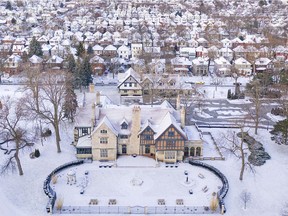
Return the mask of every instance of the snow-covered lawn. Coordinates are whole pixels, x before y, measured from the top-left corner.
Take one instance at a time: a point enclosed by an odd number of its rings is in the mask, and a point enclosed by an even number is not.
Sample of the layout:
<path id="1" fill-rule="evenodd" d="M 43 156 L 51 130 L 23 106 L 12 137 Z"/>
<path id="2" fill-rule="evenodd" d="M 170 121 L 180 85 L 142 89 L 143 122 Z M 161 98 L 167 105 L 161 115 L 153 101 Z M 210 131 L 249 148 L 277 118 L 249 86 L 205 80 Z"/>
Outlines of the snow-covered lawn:
<path id="1" fill-rule="evenodd" d="M 100 203 L 106 204 L 109 198 L 116 198 L 121 203 L 136 203 L 140 202 L 140 198 L 131 198 L 134 190 L 135 194 L 141 195 L 143 202 L 152 203 L 155 205 L 156 199 L 170 197 L 173 204 L 176 198 L 182 198 L 194 204 L 193 198 L 195 202 L 207 202 L 207 195 L 210 195 L 213 189 L 218 186 L 217 179 L 201 170 L 205 176 L 205 180 L 200 180 L 197 175 L 200 171 L 187 164 L 182 164 L 177 168 L 156 167 L 142 168 L 133 167 L 127 168 L 120 167 L 116 168 L 101 168 L 93 163 L 82 168 L 78 167 L 77 170 L 79 181 L 84 174 L 85 169 L 90 171 L 88 175 L 89 181 L 87 189 L 83 195 L 79 194 L 81 188 L 74 186 L 66 185 L 65 171 L 59 179 L 59 185 L 55 186 L 56 191 L 64 196 L 64 205 L 75 202 L 81 202 L 86 205 L 90 198 L 99 198 Z M 227 211 L 226 216 L 279 216 L 281 209 L 288 200 L 288 189 L 287 185 L 288 179 L 288 146 L 279 145 L 270 139 L 270 135 L 268 131 L 259 129 L 259 135 L 255 136 L 256 140 L 262 142 L 266 150 L 272 157 L 263 166 L 255 168 L 256 174 L 245 172 L 243 182 L 239 181 L 240 161 L 229 155 L 225 155 L 226 161 L 204 161 L 219 169 L 227 178 L 230 185 L 230 189 L 225 200 Z M 68 124 L 62 127 L 61 132 L 61 141 L 62 153 L 56 153 L 56 149 L 54 131 L 52 131 L 52 136 L 45 140 L 42 147 L 40 140 L 35 143 L 35 147 L 40 150 L 41 156 L 36 159 L 30 159 L 29 154 L 32 150 L 23 152 L 21 156 L 21 160 L 24 172 L 24 176 L 18 176 L 18 173 L 4 175 L 0 176 L 0 216 L 29 216 L 47 216 L 45 208 L 48 200 L 42 189 L 44 180 L 51 171 L 62 164 L 75 160 L 75 151 L 74 147 L 70 145 L 73 139 L 73 126 Z M 191 178 L 195 180 L 194 193 L 192 196 L 187 193 L 189 187 L 185 187 L 183 170 L 188 170 Z M 240 200 L 239 196 L 244 189 L 251 193 L 251 201 L 248 205 L 246 210 L 243 210 L 243 205 Z M 18 91 L 15 95 L 16 88 L 13 86 L 2 86 L 0 88 L 0 95 L 6 95 L 17 96 L 22 94 Z M 130 185 L 131 179 L 136 176 L 143 180 L 143 188 Z M 217 140 L 226 129 L 209 129 Z M 120 184 L 127 186 L 127 199 L 122 199 L 123 189 L 116 186 Z M 207 193 L 200 191 L 204 184 L 210 187 Z M 111 194 L 108 190 L 103 190 L 109 186 L 116 192 Z M 122 166 L 126 166 L 126 162 L 123 161 Z M 3 158 L 0 154 L 0 164 Z M 248 132 L 252 135 L 253 129 Z M 145 157 L 144 163 L 148 162 Z M 153 162 L 149 165 L 154 166 Z M 101 171 L 101 175 L 97 174 Z"/>
<path id="2" fill-rule="evenodd" d="M 171 166 L 166 167 L 164 163 L 160 163 L 160 167 L 151 167 L 150 165 L 156 162 L 152 158 L 147 166 L 136 167 L 134 163 L 140 163 L 136 160 L 148 160 L 140 156 L 134 158 L 131 156 L 119 157 L 119 162 L 123 164 L 123 160 L 127 166 L 118 166 L 110 168 L 99 168 L 100 162 L 94 162 L 91 164 L 86 163 L 77 167 L 71 169 L 76 172 L 77 179 L 77 183 L 74 185 L 67 184 L 66 174 L 70 170 L 66 170 L 60 173 L 57 183 L 54 186 L 58 196 L 63 197 L 65 206 L 88 206 L 90 199 L 97 199 L 100 206 L 108 206 L 109 199 L 116 199 L 118 206 L 157 206 L 158 199 L 165 199 L 166 206 L 176 206 L 176 199 L 183 199 L 185 206 L 209 206 L 212 196 L 212 192 L 217 192 L 222 185 L 221 180 L 212 173 L 202 168 L 196 167 L 186 163 L 179 163 L 179 167 Z M 84 194 L 79 194 L 85 180 L 85 171 L 89 171 L 87 178 L 88 183 L 86 188 Z M 188 183 L 186 178 L 185 171 L 188 171 Z M 202 189 L 207 186 L 208 190 L 204 193 Z M 189 194 L 189 189 L 193 189 L 193 195 Z M 199 178 L 199 172 L 206 178 Z M 125 160 L 131 161 L 126 163 Z"/>

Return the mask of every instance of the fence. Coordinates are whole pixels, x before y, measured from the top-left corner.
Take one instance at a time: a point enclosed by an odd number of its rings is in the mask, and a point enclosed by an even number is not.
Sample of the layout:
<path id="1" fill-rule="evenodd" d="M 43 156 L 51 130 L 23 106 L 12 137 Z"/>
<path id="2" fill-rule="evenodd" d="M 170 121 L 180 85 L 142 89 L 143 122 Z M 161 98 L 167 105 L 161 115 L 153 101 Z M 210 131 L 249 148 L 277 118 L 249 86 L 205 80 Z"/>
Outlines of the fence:
<path id="1" fill-rule="evenodd" d="M 219 205 L 221 209 L 221 213 L 225 213 L 226 211 L 225 205 L 224 203 L 224 199 L 228 192 L 229 188 L 229 184 L 227 179 L 224 174 L 219 171 L 219 170 L 212 166 L 201 162 L 199 161 L 195 161 L 191 160 L 188 162 L 192 165 L 199 166 L 204 168 L 207 169 L 212 172 L 217 176 L 219 177 L 222 182 L 223 186 L 222 187 L 218 192 L 217 194 L 219 202 Z"/>
<path id="2" fill-rule="evenodd" d="M 63 206 L 61 210 L 56 210 L 53 212 L 60 214 L 212 214 L 216 213 L 218 214 L 220 213 L 219 209 L 215 211 L 209 210 L 211 209 L 207 206 L 144 206 L 146 207 L 140 206 L 131 206 L 133 207 L 127 206 L 93 206 L 89 205 L 91 206 Z"/>
<path id="3" fill-rule="evenodd" d="M 72 166 L 79 165 L 84 163 L 84 160 L 76 160 L 78 161 L 73 161 L 62 165 L 53 170 L 47 177 L 44 182 L 43 187 L 44 192 L 49 198 L 49 200 L 47 204 L 46 209 L 47 213 L 52 213 L 55 203 L 57 196 L 55 191 L 51 188 L 50 183 L 52 176 L 57 173 L 64 169 L 65 169 Z"/>

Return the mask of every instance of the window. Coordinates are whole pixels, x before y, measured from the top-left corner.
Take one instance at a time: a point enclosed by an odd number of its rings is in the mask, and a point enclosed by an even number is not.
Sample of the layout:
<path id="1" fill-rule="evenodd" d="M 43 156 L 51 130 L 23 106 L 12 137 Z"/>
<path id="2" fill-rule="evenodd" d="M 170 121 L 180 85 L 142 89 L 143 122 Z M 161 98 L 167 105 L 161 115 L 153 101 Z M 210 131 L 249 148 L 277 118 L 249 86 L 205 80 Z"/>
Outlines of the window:
<path id="1" fill-rule="evenodd" d="M 107 130 L 100 130 L 100 133 L 105 134 L 107 134 Z"/>
<path id="2" fill-rule="evenodd" d="M 174 132 L 172 131 L 168 131 L 168 136 L 170 137 L 174 137 Z"/>
<path id="3" fill-rule="evenodd" d="M 100 143 L 103 144 L 107 144 L 108 142 L 108 138 L 104 137 L 101 137 L 100 139 Z"/>
<path id="4" fill-rule="evenodd" d="M 150 145 L 145 145 L 145 154 L 150 154 Z"/>
<path id="5" fill-rule="evenodd" d="M 129 87 L 132 87 L 132 83 L 129 83 Z"/>
<path id="6" fill-rule="evenodd" d="M 175 159 L 175 152 L 173 151 L 165 151 L 165 159 Z"/>
<path id="7" fill-rule="evenodd" d="M 147 140 L 152 140 L 152 136 L 150 135 L 145 135 L 144 139 Z"/>
<path id="8" fill-rule="evenodd" d="M 77 154 L 92 154 L 92 149 L 90 148 L 77 148 Z"/>
<path id="9" fill-rule="evenodd" d="M 100 149 L 100 157 L 103 158 L 105 157 L 106 159 L 108 156 L 108 150 L 106 149 Z"/>
<path id="10" fill-rule="evenodd" d="M 137 87 L 137 83 L 134 83 L 134 87 Z"/>
<path id="11" fill-rule="evenodd" d="M 128 135 L 119 135 L 120 139 L 128 139 Z"/>
<path id="12" fill-rule="evenodd" d="M 128 124 L 125 122 L 124 121 L 121 125 L 121 129 L 127 129 L 128 128 Z"/>
<path id="13" fill-rule="evenodd" d="M 175 147 L 175 141 L 167 141 L 166 146 L 167 149 L 174 149 Z"/>
<path id="14" fill-rule="evenodd" d="M 82 128 L 82 134 L 84 135 L 88 134 L 88 128 Z"/>
<path id="15" fill-rule="evenodd" d="M 127 83 L 124 83 L 124 87 L 127 87 Z"/>

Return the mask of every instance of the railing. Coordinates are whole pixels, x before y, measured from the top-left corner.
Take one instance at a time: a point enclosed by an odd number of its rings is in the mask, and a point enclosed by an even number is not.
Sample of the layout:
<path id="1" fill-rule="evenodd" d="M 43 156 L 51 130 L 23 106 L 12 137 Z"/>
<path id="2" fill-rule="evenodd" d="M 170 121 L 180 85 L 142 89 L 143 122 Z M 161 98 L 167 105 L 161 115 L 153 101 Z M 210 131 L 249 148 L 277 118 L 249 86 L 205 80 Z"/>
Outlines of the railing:
<path id="1" fill-rule="evenodd" d="M 62 165 L 53 170 L 47 177 L 44 182 L 43 187 L 44 192 L 49 198 L 49 200 L 46 206 L 46 209 L 47 213 L 52 213 L 54 208 L 55 202 L 57 198 L 56 192 L 51 188 L 50 183 L 52 176 L 58 173 L 64 169 L 68 168 L 69 167 L 79 165 L 84 163 L 84 160 L 76 160 L 78 161 L 73 161 Z"/>
<path id="2" fill-rule="evenodd" d="M 225 213 L 226 211 L 225 205 L 224 203 L 224 199 L 228 192 L 229 188 L 229 184 L 227 179 L 223 173 L 222 173 L 216 168 L 210 165 L 203 163 L 199 161 L 188 160 L 190 161 L 188 162 L 192 165 L 203 167 L 203 168 L 207 169 L 212 172 L 217 176 L 219 177 L 222 182 L 223 186 L 222 187 L 218 192 L 217 194 L 219 202 L 219 205 L 221 209 L 221 213 Z"/>
<path id="3" fill-rule="evenodd" d="M 96 206 L 90 205 L 88 206 L 63 206 L 61 210 L 54 211 L 56 212 L 54 213 L 63 214 L 153 214 L 208 214 L 220 214 L 219 210 L 217 211 L 213 211 L 207 206 Z"/>

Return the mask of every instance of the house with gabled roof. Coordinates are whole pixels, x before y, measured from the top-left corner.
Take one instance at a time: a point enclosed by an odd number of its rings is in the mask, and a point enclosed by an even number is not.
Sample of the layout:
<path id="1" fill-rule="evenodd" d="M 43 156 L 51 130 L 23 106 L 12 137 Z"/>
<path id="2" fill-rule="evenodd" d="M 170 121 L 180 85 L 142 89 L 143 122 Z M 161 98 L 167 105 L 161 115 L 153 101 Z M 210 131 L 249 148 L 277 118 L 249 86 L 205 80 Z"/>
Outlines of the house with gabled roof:
<path id="1" fill-rule="evenodd" d="M 105 96 L 100 96 L 100 92 L 96 92 L 96 103 L 93 99 L 88 105 L 86 109 L 82 110 L 76 118 L 74 132 L 74 144 L 76 148 L 76 156 L 79 158 L 89 158 L 93 160 L 106 161 L 115 161 L 118 155 L 141 155 L 153 158 L 168 163 L 175 163 L 183 160 L 184 156 L 202 157 L 203 152 L 203 142 L 201 134 L 195 125 L 185 126 L 185 109 L 176 110 L 166 101 L 159 105 L 155 105 L 152 107 L 148 105 L 134 106 L 136 105 L 126 106 L 113 105 L 110 100 L 107 105 L 105 101 Z M 95 95 L 95 93 L 88 93 L 86 98 L 92 98 L 88 95 Z M 93 110 L 87 111 L 91 106 Z"/>
<path id="2" fill-rule="evenodd" d="M 118 90 L 120 94 L 120 96 L 141 96 L 141 98 L 143 93 L 142 91 L 142 87 L 140 83 L 140 78 L 138 74 L 131 68 L 130 68 L 124 73 L 124 77 L 120 80 L 119 79 L 120 84 L 118 86 Z"/>
<path id="3" fill-rule="evenodd" d="M 251 63 L 245 59 L 241 57 L 237 59 L 234 62 L 235 69 L 237 69 L 239 73 L 238 74 L 242 76 L 251 76 L 253 71 L 253 68 Z"/>
<path id="4" fill-rule="evenodd" d="M 22 61 L 21 56 L 20 56 L 16 54 L 13 54 L 9 56 L 4 62 L 4 71 L 10 75 L 13 75 L 19 73 L 21 70 L 21 63 Z"/>

